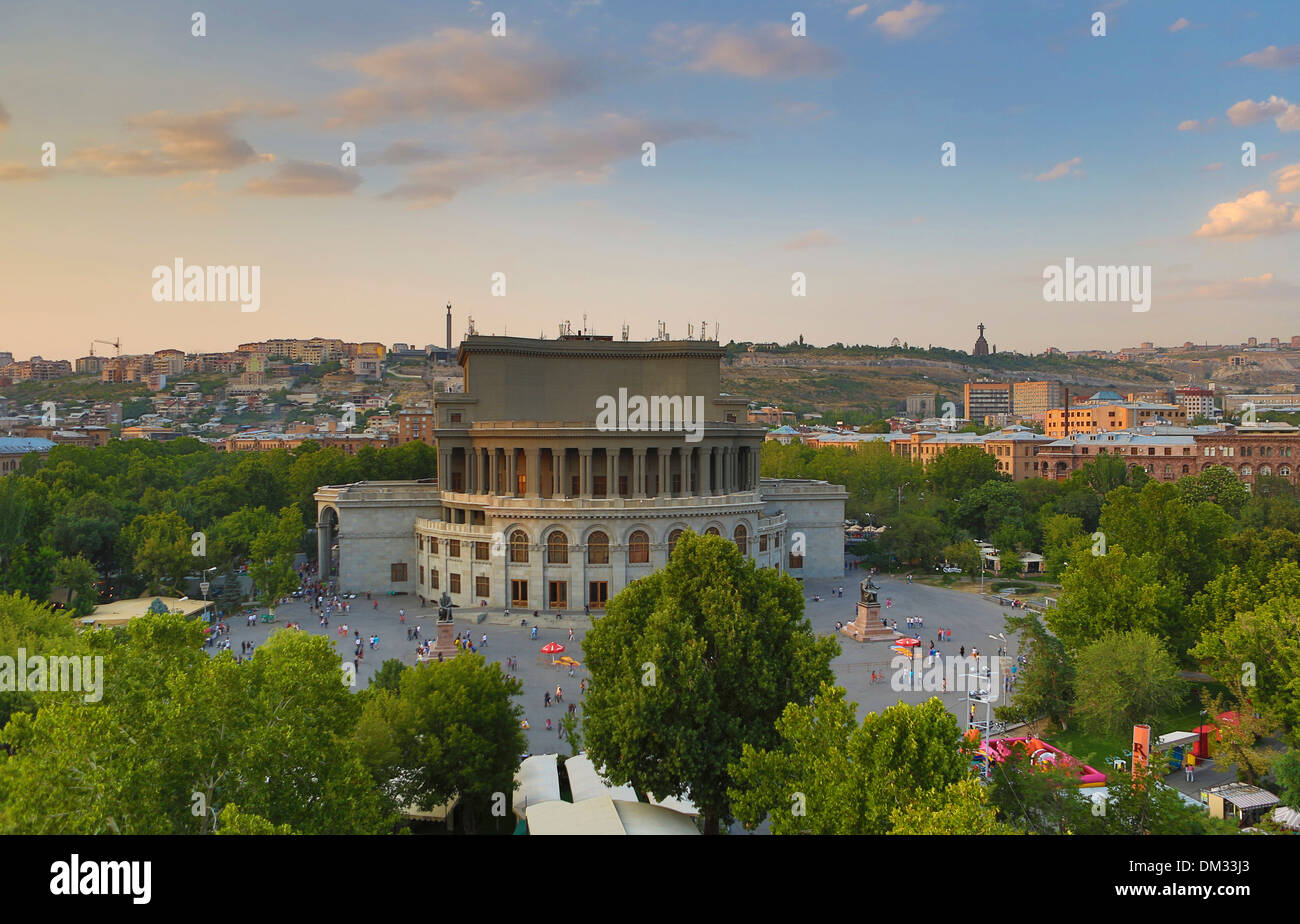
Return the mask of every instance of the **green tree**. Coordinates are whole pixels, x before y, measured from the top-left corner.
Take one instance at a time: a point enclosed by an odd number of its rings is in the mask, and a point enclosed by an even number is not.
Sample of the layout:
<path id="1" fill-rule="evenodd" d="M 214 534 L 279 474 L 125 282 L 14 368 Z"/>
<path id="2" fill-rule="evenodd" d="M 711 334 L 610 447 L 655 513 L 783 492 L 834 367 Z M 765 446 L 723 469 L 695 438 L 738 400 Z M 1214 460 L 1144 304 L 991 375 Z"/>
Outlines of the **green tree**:
<path id="1" fill-rule="evenodd" d="M 950 544 L 944 548 L 943 555 L 946 560 L 955 566 L 961 568 L 964 573 L 974 576 L 980 573 L 982 562 L 982 555 L 980 549 L 973 540 L 969 539 Z"/>
<path id="2" fill-rule="evenodd" d="M 1238 477 L 1236 473 L 1224 466 L 1214 465 L 1197 475 L 1189 475 L 1179 479 L 1176 485 L 1186 499 L 1193 503 L 1208 502 L 1216 504 L 1231 516 L 1237 517 L 1250 498 L 1250 493 L 1246 486 Z"/>
<path id="3" fill-rule="evenodd" d="M 98 579 L 98 575 L 93 565 L 82 554 L 72 558 L 61 558 L 55 568 L 54 581 L 68 591 L 68 606 L 74 615 L 80 617 L 89 615 L 95 608 L 97 601 L 95 586 Z"/>
<path id="4" fill-rule="evenodd" d="M 1130 555 L 1122 548 L 1111 545 L 1105 555 L 1076 554 L 1061 578 L 1062 590 L 1058 605 L 1047 611 L 1047 626 L 1071 650 L 1077 649 L 1111 630 L 1125 631 L 1140 627 L 1161 638 L 1169 639 L 1172 650 L 1179 650 L 1174 640 L 1184 634 L 1178 625 L 1183 603 L 1182 585 L 1163 582 L 1158 557 L 1152 554 Z"/>
<path id="5" fill-rule="evenodd" d="M 856 704 L 844 702 L 844 689 L 825 685 L 810 705 L 789 704 L 776 724 L 778 742 L 769 749 L 746 744 L 733 771 L 735 782 L 730 794 L 737 817 L 751 830 L 768 817 L 773 834 L 884 834 L 892 829 L 891 813 L 906 809 L 924 792 L 943 789 L 967 776 L 970 758 L 962 752 L 956 718 L 935 698 L 916 706 L 899 703 L 878 713 L 869 713 L 859 726 L 854 717 Z"/>
<path id="6" fill-rule="evenodd" d="M 488 805 L 495 793 L 510 793 L 526 742 L 520 724 L 523 708 L 510 700 L 523 691 L 519 680 L 502 673 L 499 663 L 487 664 L 480 654 L 462 654 L 446 662 L 424 664 L 401 672 L 398 691 L 373 686 L 366 696 L 355 736 L 369 772 L 391 799 L 395 808 L 414 804 L 426 810 L 458 796 L 466 811 L 467 824 L 472 824 L 477 811 Z"/>
<path id="7" fill-rule="evenodd" d="M 253 540 L 251 546 L 251 563 L 249 571 L 263 602 L 273 615 L 279 601 L 298 586 L 300 582 L 294 567 L 294 560 L 305 531 L 297 510 L 286 506 L 281 511 L 273 526 L 262 531 Z"/>
<path id="8" fill-rule="evenodd" d="M 629 585 L 609 603 L 606 615 L 590 630 L 583 645 L 592 680 L 584 708 L 584 738 L 590 758 L 614 780 L 660 796 L 687 794 L 702 812 L 705 834 L 716 834 L 732 815 L 727 791 L 732 782 L 731 769 L 746 743 L 759 748 L 775 744 L 775 722 L 788 703 L 807 704 L 823 682 L 831 681 L 830 661 L 840 649 L 833 638 L 816 638 L 803 612 L 803 591 L 792 578 L 769 569 L 756 569 L 729 540 L 687 532 L 681 537 L 667 566 Z"/>
<path id="9" fill-rule="evenodd" d="M 179 516 L 173 513 L 152 513 L 136 516 L 123 531 L 121 540 L 129 555 L 133 570 L 146 579 L 149 594 L 159 594 L 165 588 L 175 591 L 182 577 L 194 567 L 195 560 L 191 552 L 191 530 Z"/>
<path id="10" fill-rule="evenodd" d="M 1042 530 L 1043 540 L 1044 568 L 1047 575 L 1055 580 L 1059 580 L 1070 558 L 1074 547 L 1085 535 L 1083 521 L 1078 517 L 1061 514 L 1050 515 L 1044 522 Z"/>
<path id="11" fill-rule="evenodd" d="M 1178 665 L 1157 637 L 1142 629 L 1123 632 L 1110 631 L 1081 649 L 1076 660 L 1075 713 L 1086 730 L 1098 734 L 1117 734 L 1139 723 L 1149 723 L 1173 711 L 1186 698 L 1186 684 L 1178 677 Z"/>
<path id="12" fill-rule="evenodd" d="M 898 835 L 1004 835 L 1017 833 L 1015 829 L 998 821 L 996 810 L 990 805 L 988 791 L 974 779 L 964 779 L 942 788 L 917 793 L 912 802 L 893 810 L 890 817 L 891 829 L 888 833 Z"/>
<path id="13" fill-rule="evenodd" d="M 19 648 L 53 657 L 81 655 L 86 652 L 86 646 L 75 630 L 74 624 L 64 613 L 56 613 L 45 603 L 33 600 L 21 594 L 0 594 L 0 654 L 15 657 Z M 41 704 L 60 700 L 64 694 L 12 689 L 6 692 L 0 690 L 0 729 L 16 711 L 34 712 Z M 0 746 L 5 742 L 0 734 Z"/>
<path id="14" fill-rule="evenodd" d="M 0 763 L 0 832 L 37 834 L 150 833 L 210 833 L 223 807 L 231 802 L 274 825 L 288 825 L 302 833 L 376 833 L 391 828 L 391 820 L 349 737 L 361 705 L 341 681 L 340 660 L 328 639 L 292 631 L 276 632 L 254 658 L 239 664 L 228 651 L 211 658 L 201 650 L 202 626 L 176 613 L 136 618 L 120 631 L 93 633 L 91 646 L 104 657 L 103 700 L 89 704 L 76 696 L 45 705 L 35 714 L 16 713 L 0 735 L 13 754 Z"/>
<path id="15" fill-rule="evenodd" d="M 999 472 L 997 459 L 989 454 L 981 446 L 957 446 L 940 453 L 931 460 L 926 470 L 927 480 L 933 488 L 948 497 L 953 498 L 964 496 L 968 492 L 990 481 L 1009 482 L 1009 478 Z"/>
<path id="16" fill-rule="evenodd" d="M 1023 615 L 1005 617 L 1006 633 L 1022 632 L 1019 649 L 1026 658 L 1026 664 L 1017 667 L 1016 683 L 1010 703 L 995 710 L 1000 721 L 1031 722 L 1046 716 L 1058 727 L 1065 727 L 1073 703 L 1074 665 L 1061 641 L 1046 630 L 1037 613 L 1027 612 Z"/>

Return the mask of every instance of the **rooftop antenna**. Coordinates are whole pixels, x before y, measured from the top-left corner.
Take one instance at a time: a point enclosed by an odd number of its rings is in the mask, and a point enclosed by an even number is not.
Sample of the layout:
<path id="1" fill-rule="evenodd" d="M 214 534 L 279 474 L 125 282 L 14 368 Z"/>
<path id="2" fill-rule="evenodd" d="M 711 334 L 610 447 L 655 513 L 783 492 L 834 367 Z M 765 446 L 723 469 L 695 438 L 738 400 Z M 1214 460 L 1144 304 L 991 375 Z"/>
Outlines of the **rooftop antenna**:
<path id="1" fill-rule="evenodd" d="M 701 340 L 708 340 L 707 327 L 707 322 L 701 320 Z"/>
<path id="2" fill-rule="evenodd" d="M 694 326 L 688 322 L 688 339 L 693 339 L 694 331 Z"/>
<path id="3" fill-rule="evenodd" d="M 580 333 L 584 333 L 584 334 L 588 332 L 588 325 L 587 321 L 588 317 L 587 313 L 583 312 L 583 324 Z"/>
<path id="4" fill-rule="evenodd" d="M 720 341 L 720 322 L 715 320 L 714 331 L 714 339 Z"/>
<path id="5" fill-rule="evenodd" d="M 622 341 L 628 341 L 629 337 L 629 325 L 625 322 L 624 322 L 621 329 L 621 337 Z"/>
<path id="6" fill-rule="evenodd" d="M 467 336 L 472 336 L 477 333 L 475 329 L 474 322 L 472 316 L 467 316 Z"/>

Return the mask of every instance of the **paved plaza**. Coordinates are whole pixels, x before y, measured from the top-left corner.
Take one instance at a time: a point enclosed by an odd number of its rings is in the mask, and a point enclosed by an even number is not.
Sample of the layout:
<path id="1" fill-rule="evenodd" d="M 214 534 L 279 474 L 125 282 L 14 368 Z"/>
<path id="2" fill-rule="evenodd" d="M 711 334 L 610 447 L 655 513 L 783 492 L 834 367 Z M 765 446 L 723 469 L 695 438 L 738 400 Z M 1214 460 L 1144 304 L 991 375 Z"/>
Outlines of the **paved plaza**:
<path id="1" fill-rule="evenodd" d="M 538 640 L 531 640 L 532 613 L 474 610 L 456 610 L 456 632 L 471 631 L 476 647 L 486 632 L 489 645 L 479 650 L 488 660 L 503 663 L 506 657 L 515 657 L 524 692 L 517 698 L 531 727 L 526 733 L 530 753 L 570 752 L 558 732 L 559 720 L 570 702 L 581 704 L 580 685 L 589 676 L 584 668 L 554 668 L 551 657 L 540 655 L 542 645 L 554 641 L 566 646 L 565 653 L 582 662 L 581 642 L 592 623 L 580 613 L 557 619 L 554 614 L 540 614 Z M 435 633 L 437 605 L 420 606 L 418 598 L 398 596 L 366 600 L 364 594 L 349 602 L 350 612 L 332 617 L 328 629 L 321 627 L 304 600 L 278 606 L 276 623 L 248 627 L 243 619 L 230 620 L 232 649 L 238 655 L 242 641 L 259 646 L 288 622 L 300 623 L 304 632 L 328 635 L 343 658 L 352 659 L 356 631 L 366 640 L 357 670 L 357 686 L 363 688 L 384 661 L 395 658 L 408 665 L 416 664 L 416 641 L 407 641 L 406 630 L 418 627 L 426 639 Z M 942 655 L 956 655 L 960 646 L 980 648 L 981 655 L 993 654 L 1002 642 L 988 637 L 1004 631 L 1003 617 L 1010 611 L 975 594 L 909 583 L 901 576 L 877 575 L 880 602 L 893 601 L 882 613 L 905 629 L 907 616 L 924 618 L 925 626 L 915 630 L 927 648 L 941 626 L 952 629 L 952 642 L 937 647 Z M 842 652 L 832 664 L 839 685 L 847 690 L 848 699 L 859 704 L 858 717 L 898 702 L 919 703 L 937 694 L 919 691 L 895 692 L 888 681 L 895 672 L 888 666 L 893 653 L 886 642 L 859 643 L 840 635 Z M 855 619 L 860 572 L 850 571 L 843 580 L 812 580 L 805 582 L 805 611 L 817 635 L 836 635 L 835 623 Z M 938 694 L 960 720 L 967 705 L 962 692 Z M 564 705 L 543 706 L 543 692 L 554 694 L 557 684 L 564 689 Z M 871 670 L 886 672 L 886 682 L 871 684 Z M 348 642 L 337 634 L 343 624 L 348 626 Z M 378 647 L 372 650 L 367 639 L 378 633 Z M 830 595 L 837 587 L 844 587 L 844 598 Z M 407 612 L 405 626 L 399 621 L 402 608 Z M 547 717 L 552 720 L 552 731 L 545 731 Z"/>

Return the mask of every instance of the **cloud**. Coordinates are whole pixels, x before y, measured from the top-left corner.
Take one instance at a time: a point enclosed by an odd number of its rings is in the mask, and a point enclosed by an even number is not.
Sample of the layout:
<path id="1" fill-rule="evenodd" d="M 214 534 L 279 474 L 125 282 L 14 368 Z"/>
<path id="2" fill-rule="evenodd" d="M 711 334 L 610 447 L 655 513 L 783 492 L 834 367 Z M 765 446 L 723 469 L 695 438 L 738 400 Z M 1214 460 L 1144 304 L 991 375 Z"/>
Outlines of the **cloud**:
<path id="1" fill-rule="evenodd" d="M 1245 55 L 1233 63 L 1237 65 L 1268 69 L 1286 69 L 1300 65 L 1300 44 L 1283 48 L 1273 45 L 1268 46 L 1262 50 Z"/>
<path id="2" fill-rule="evenodd" d="M 883 13 L 875 20 L 874 25 L 888 36 L 898 39 L 913 37 L 937 19 L 942 9 L 940 5 L 924 3 L 920 0 L 912 0 L 907 5 L 899 9 Z"/>
<path id="3" fill-rule="evenodd" d="M 336 196 L 351 194 L 362 181 L 356 169 L 332 165 L 327 163 L 290 160 L 279 165 L 270 177 L 250 180 L 244 187 L 245 192 L 257 195 L 288 197 L 293 196 Z"/>
<path id="4" fill-rule="evenodd" d="M 1211 117 L 1204 120 L 1191 119 L 1179 123 L 1177 130 L 1181 132 L 1188 131 L 1194 131 L 1203 132 L 1208 131 L 1217 124 L 1217 117 Z"/>
<path id="5" fill-rule="evenodd" d="M 157 176 L 199 171 L 229 171 L 254 163 L 274 161 L 274 155 L 257 153 L 248 142 L 234 136 L 232 126 L 234 119 L 242 114 L 285 115 L 293 113 L 290 109 L 260 109 L 238 106 L 232 108 L 189 114 L 179 114 L 161 110 L 129 118 L 126 124 L 129 129 L 153 133 L 155 147 L 130 149 L 111 144 L 80 149 L 70 153 L 68 165 L 81 171 L 109 176 L 152 175 Z"/>
<path id="6" fill-rule="evenodd" d="M 800 250 L 815 247 L 825 246 L 837 243 L 837 239 L 827 231 L 817 229 L 788 240 L 782 245 L 785 250 Z"/>
<path id="7" fill-rule="evenodd" d="M 1232 124 L 1238 127 L 1257 123 L 1272 118 L 1281 132 L 1300 131 L 1300 106 L 1290 103 L 1284 98 L 1272 95 L 1266 100 L 1258 102 L 1248 99 L 1237 102 L 1226 111 Z"/>
<path id="8" fill-rule="evenodd" d="M 21 163 L 11 162 L 0 162 L 0 182 L 17 182 L 43 180 L 48 178 L 51 172 L 49 168 L 33 167 Z"/>
<path id="9" fill-rule="evenodd" d="M 1168 32 L 1175 33 L 1181 31 L 1191 26 L 1190 21 L 1183 17 L 1181 17 L 1168 27 Z"/>
<path id="10" fill-rule="evenodd" d="M 328 122 L 331 127 L 346 123 L 361 124 L 465 113 L 504 113 L 530 110 L 589 88 L 595 81 L 594 76 L 576 60 L 554 53 L 528 37 L 513 35 L 507 40 L 493 37 L 487 32 L 445 27 L 427 38 L 385 46 L 368 53 L 341 58 L 340 65 L 360 76 L 365 84 L 337 94 L 333 100 L 339 115 Z"/>
<path id="11" fill-rule="evenodd" d="M 681 140 L 728 136 L 723 131 L 698 123 L 645 121 L 614 114 L 607 114 L 579 128 L 555 129 L 481 137 L 472 150 L 445 156 L 412 169 L 397 186 L 381 195 L 383 199 L 405 201 L 417 206 L 431 206 L 446 203 L 467 187 L 508 183 L 534 185 L 545 182 L 599 183 L 610 177 L 616 163 L 640 164 L 642 142 L 653 141 L 661 158 L 664 147 Z"/>
<path id="12" fill-rule="evenodd" d="M 1300 191 L 1300 163 L 1296 163 L 1281 168 L 1273 173 L 1279 193 L 1287 193 Z"/>
<path id="13" fill-rule="evenodd" d="M 688 25 L 667 24 L 657 28 L 651 37 L 657 51 L 670 57 L 684 60 L 686 69 L 696 72 L 712 72 L 753 79 L 786 79 L 808 76 L 827 76 L 837 71 L 839 59 L 835 52 L 804 37 L 793 36 L 784 24 L 773 24 L 744 30 L 700 24 Z"/>
<path id="14" fill-rule="evenodd" d="M 1232 202 L 1219 203 L 1209 210 L 1208 219 L 1195 234 L 1199 237 L 1247 240 L 1263 235 L 1271 235 L 1300 229 L 1300 208 L 1289 202 L 1275 201 L 1267 190 L 1259 190 L 1240 197 Z"/>
<path id="15" fill-rule="evenodd" d="M 1074 169 L 1082 161 L 1082 157 L 1074 157 L 1069 160 L 1058 163 L 1049 170 L 1034 177 L 1035 181 L 1042 182 L 1051 181 L 1069 175 L 1078 175 L 1082 172 Z"/>
<path id="16" fill-rule="evenodd" d="M 854 7 L 847 11 L 846 18 L 853 19 L 861 16 L 868 10 L 869 4 L 864 3 Z"/>
<path id="17" fill-rule="evenodd" d="M 1273 273 L 1269 272 L 1256 276 L 1248 276 L 1237 279 L 1195 284 L 1185 291 L 1176 295 L 1181 300 L 1207 300 L 1211 301 L 1291 297 L 1297 290 L 1297 286 L 1277 280 Z"/>
<path id="18" fill-rule="evenodd" d="M 1215 163 L 1208 164 L 1200 168 L 1202 172 L 1213 172 L 1222 169 L 1224 165 L 1222 162 L 1213 162 Z"/>

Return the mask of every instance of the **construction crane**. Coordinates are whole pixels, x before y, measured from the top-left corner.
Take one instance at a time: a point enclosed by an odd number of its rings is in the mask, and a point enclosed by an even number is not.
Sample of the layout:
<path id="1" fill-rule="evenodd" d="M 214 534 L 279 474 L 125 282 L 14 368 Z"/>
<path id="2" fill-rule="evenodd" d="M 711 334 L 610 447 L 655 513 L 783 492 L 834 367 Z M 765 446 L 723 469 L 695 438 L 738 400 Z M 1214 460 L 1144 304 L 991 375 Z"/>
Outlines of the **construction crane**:
<path id="1" fill-rule="evenodd" d="M 115 356 L 120 357 L 120 338 L 114 341 L 110 341 L 99 339 L 92 340 L 89 355 L 93 357 L 95 355 L 94 350 L 94 344 L 98 343 L 115 347 Z"/>

